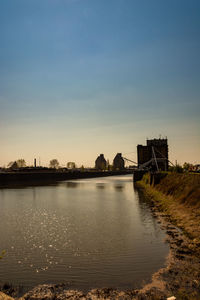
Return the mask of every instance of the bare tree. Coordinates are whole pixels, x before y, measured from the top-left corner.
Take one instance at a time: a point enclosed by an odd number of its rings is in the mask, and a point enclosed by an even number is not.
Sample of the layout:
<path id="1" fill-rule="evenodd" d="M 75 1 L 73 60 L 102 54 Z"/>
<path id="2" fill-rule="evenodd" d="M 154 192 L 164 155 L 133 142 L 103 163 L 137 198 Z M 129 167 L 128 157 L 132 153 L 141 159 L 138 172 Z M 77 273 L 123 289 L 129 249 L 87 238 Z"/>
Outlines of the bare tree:
<path id="1" fill-rule="evenodd" d="M 26 163 L 24 159 L 18 159 L 16 162 L 19 168 L 24 167 L 26 167 Z"/>
<path id="2" fill-rule="evenodd" d="M 59 167 L 59 163 L 57 159 L 52 159 L 49 164 L 50 168 L 58 168 Z"/>
<path id="3" fill-rule="evenodd" d="M 67 168 L 71 169 L 75 169 L 76 167 L 76 166 L 75 162 L 68 162 L 67 164 Z"/>

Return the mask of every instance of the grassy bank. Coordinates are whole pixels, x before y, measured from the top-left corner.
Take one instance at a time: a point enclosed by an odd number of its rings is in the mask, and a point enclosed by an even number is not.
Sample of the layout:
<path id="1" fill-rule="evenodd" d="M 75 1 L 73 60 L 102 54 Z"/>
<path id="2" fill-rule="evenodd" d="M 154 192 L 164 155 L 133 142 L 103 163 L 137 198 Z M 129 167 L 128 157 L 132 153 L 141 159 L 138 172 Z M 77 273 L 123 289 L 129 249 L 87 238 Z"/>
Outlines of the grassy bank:
<path id="1" fill-rule="evenodd" d="M 199 246 L 200 244 L 200 174 L 195 174 L 191 173 L 186 174 L 172 173 L 168 173 L 167 176 L 163 177 L 157 185 L 151 186 L 149 185 L 150 179 L 149 174 L 145 174 L 142 180 L 137 184 L 142 187 L 145 188 L 145 192 L 154 202 L 157 207 L 161 210 L 167 212 L 170 216 L 172 221 L 185 232 L 186 235 L 192 239 L 199 239 Z"/>
<path id="2" fill-rule="evenodd" d="M 180 300 L 200 299 L 200 174 L 188 174 L 168 173 L 163 175 L 159 183 L 155 185 L 150 185 L 150 179 L 149 174 L 144 174 L 142 181 L 135 183 L 142 191 L 147 198 L 151 200 L 152 206 L 152 210 L 162 219 L 168 235 L 168 241 L 170 244 L 170 253 L 167 266 L 164 271 L 159 274 L 159 278 L 165 283 L 166 294 L 174 295 Z"/>

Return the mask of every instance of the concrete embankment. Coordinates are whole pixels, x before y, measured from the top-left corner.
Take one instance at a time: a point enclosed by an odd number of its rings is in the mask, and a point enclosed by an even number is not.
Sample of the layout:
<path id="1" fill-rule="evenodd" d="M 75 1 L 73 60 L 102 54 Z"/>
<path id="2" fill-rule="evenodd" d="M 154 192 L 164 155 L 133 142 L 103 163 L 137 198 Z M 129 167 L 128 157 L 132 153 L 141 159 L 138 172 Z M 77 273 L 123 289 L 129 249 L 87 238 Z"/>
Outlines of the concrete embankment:
<path id="1" fill-rule="evenodd" d="M 80 179 L 89 178 L 102 177 L 118 175 L 122 175 L 131 174 L 132 172 L 128 170 L 120 171 L 107 171 L 103 172 L 99 171 L 68 171 L 62 172 L 58 171 L 54 170 L 56 171 L 40 171 L 32 172 L 28 171 L 18 172 L 8 172 L 0 173 L 0 187 L 8 187 L 24 185 L 38 184 L 43 185 L 53 183 L 64 180 Z"/>
<path id="2" fill-rule="evenodd" d="M 167 267 L 157 273 L 153 278 L 154 279 L 151 286 L 154 286 L 156 281 L 162 284 L 164 293 L 176 296 L 176 299 L 200 299 L 200 174 L 194 174 L 162 173 L 154 179 L 151 174 L 145 174 L 142 180 L 136 183 L 136 185 L 151 203 L 153 213 L 158 219 L 162 227 L 166 229 L 167 239 L 170 245 L 170 253 L 167 262 Z M 148 285 L 147 289 L 151 287 Z"/>

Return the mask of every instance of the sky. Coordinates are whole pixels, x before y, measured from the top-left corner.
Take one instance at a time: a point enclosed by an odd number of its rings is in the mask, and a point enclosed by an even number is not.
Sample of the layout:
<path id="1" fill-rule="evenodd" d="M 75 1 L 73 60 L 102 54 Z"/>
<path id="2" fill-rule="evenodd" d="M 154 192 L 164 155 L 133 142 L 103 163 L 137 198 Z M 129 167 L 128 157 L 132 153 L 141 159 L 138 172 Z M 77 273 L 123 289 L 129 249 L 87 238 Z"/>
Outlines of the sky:
<path id="1" fill-rule="evenodd" d="M 63 167 L 69 161 L 74 161 L 77 165 L 94 166 L 95 159 L 101 152 L 111 162 L 118 151 L 124 156 L 137 161 L 137 144 L 146 144 L 146 138 L 168 137 L 169 147 L 169 159 L 173 162 L 177 161 L 181 164 L 185 162 L 200 163 L 200 0 L 41 0 L 0 0 L 0 166 L 5 166 L 11 161 L 22 158 L 31 166 L 35 157 L 42 165 L 47 166 L 52 158 L 56 158 Z"/>

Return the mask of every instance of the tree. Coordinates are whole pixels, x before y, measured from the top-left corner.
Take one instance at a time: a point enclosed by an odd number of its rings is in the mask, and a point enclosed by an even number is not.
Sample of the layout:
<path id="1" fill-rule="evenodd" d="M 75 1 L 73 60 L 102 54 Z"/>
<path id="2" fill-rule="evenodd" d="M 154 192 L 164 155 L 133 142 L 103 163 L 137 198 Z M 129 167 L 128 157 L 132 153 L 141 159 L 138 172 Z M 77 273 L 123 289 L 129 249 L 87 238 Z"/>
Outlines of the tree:
<path id="1" fill-rule="evenodd" d="M 109 160 L 107 160 L 106 167 L 106 168 L 108 171 L 112 171 L 113 166 L 110 164 Z"/>
<path id="2" fill-rule="evenodd" d="M 76 167 L 76 166 L 75 162 L 68 162 L 67 164 L 67 168 L 71 169 L 75 169 Z"/>
<path id="3" fill-rule="evenodd" d="M 187 171 L 190 171 L 192 169 L 193 165 L 189 163 L 185 162 L 183 165 L 183 169 Z"/>
<path id="4" fill-rule="evenodd" d="M 109 164 L 110 166 L 109 159 L 107 159 L 106 164 L 106 170 L 109 170 Z"/>
<path id="5" fill-rule="evenodd" d="M 24 159 L 18 159 L 16 162 L 19 168 L 24 167 L 26 167 L 26 163 Z"/>
<path id="6" fill-rule="evenodd" d="M 8 163 L 7 167 L 9 168 L 14 167 L 12 168 L 17 168 L 26 167 L 26 163 L 24 159 L 19 159 L 16 161 L 12 161 Z"/>
<path id="7" fill-rule="evenodd" d="M 57 159 L 53 159 L 52 160 L 51 159 L 49 164 L 50 168 L 58 168 L 59 167 L 59 163 Z"/>
<path id="8" fill-rule="evenodd" d="M 175 166 L 171 166 L 169 167 L 169 171 L 177 173 L 183 173 L 183 169 L 181 165 L 177 164 Z"/>

